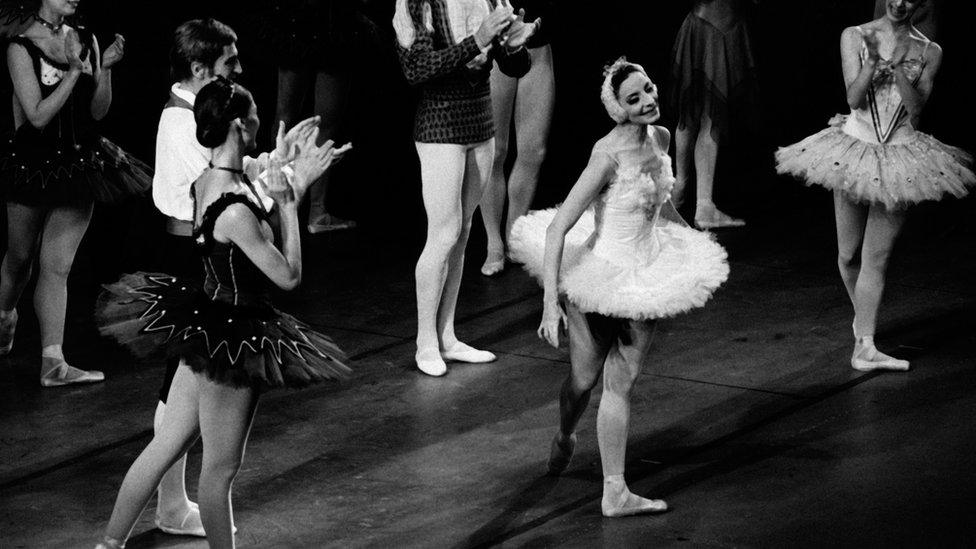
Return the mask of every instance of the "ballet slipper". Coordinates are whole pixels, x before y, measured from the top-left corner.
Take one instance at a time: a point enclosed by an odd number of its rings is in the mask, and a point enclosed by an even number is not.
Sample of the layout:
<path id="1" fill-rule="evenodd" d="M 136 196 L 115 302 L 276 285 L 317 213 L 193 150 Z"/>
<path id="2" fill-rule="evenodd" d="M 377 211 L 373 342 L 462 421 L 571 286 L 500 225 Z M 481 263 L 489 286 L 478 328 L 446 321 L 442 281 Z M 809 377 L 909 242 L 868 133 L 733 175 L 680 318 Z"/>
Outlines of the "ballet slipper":
<path id="1" fill-rule="evenodd" d="M 120 541 L 116 539 L 105 536 L 102 541 L 96 544 L 95 549 L 124 549 L 125 545 L 125 541 Z"/>
<path id="2" fill-rule="evenodd" d="M 444 376 L 447 372 L 447 367 L 440 353 L 436 349 L 430 349 L 418 350 L 415 356 L 416 364 L 419 370 L 428 375 L 435 377 Z"/>
<path id="3" fill-rule="evenodd" d="M 646 499 L 632 493 L 622 481 L 616 482 L 605 480 L 601 505 L 601 510 L 604 517 L 614 518 L 644 514 L 659 513 L 667 511 L 668 507 L 665 501 L 657 499 Z"/>
<path id="4" fill-rule="evenodd" d="M 489 351 L 479 350 L 461 342 L 457 342 L 448 349 L 441 350 L 440 354 L 444 361 L 450 361 L 468 363 L 486 363 L 495 361 L 497 357 Z"/>
<path id="5" fill-rule="evenodd" d="M 5 318 L 0 319 L 0 356 L 6 355 L 11 351 L 14 341 L 14 337 L 18 318 L 16 310 L 12 310 Z"/>
<path id="6" fill-rule="evenodd" d="M 176 535 L 207 537 L 203 527 L 198 505 L 195 503 L 191 502 L 184 512 L 181 520 L 173 520 L 173 516 L 164 516 L 157 511 L 155 522 L 156 526 L 166 534 Z"/>
<path id="7" fill-rule="evenodd" d="M 877 350 L 873 344 L 866 344 L 860 341 L 855 344 L 855 348 L 851 360 L 851 364 L 853 368 L 859 371 L 872 371 L 876 370 L 893 371 L 908 371 L 910 368 L 910 362 L 906 360 L 894 358 L 883 353 Z"/>
<path id="8" fill-rule="evenodd" d="M 710 229 L 732 227 L 741 227 L 746 225 L 744 220 L 732 217 L 719 210 L 714 204 L 704 206 L 700 205 L 696 210 L 694 221 L 696 226 L 700 229 L 706 230 Z"/>
<path id="9" fill-rule="evenodd" d="M 53 387 L 77 384 L 101 382 L 105 379 L 103 372 L 94 370 L 88 371 L 83 370 L 70 366 L 62 359 L 47 357 L 42 357 L 42 362 L 40 384 L 44 387 Z"/>
<path id="10" fill-rule="evenodd" d="M 549 476 L 558 476 L 564 472 L 568 467 L 573 457 L 578 440 L 577 434 L 573 433 L 567 437 L 563 436 L 561 432 L 557 432 L 551 443 L 550 457 L 547 464 Z"/>
<path id="11" fill-rule="evenodd" d="M 480 271 L 484 276 L 492 276 L 504 270 L 505 266 L 505 255 L 504 250 L 497 250 L 489 249 L 487 255 L 486 259 Z"/>

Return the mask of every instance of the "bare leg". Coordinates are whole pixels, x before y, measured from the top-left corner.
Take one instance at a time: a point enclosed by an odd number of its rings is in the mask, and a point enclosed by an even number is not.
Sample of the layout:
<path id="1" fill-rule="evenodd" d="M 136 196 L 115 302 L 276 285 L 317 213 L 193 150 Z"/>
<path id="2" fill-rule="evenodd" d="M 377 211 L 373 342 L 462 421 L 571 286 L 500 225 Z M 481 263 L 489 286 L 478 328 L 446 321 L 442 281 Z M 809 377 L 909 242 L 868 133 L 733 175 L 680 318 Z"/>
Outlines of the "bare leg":
<path id="1" fill-rule="evenodd" d="M 446 366 L 440 356 L 440 343 L 438 333 L 438 311 L 448 276 L 449 258 L 460 237 L 463 221 L 462 192 L 466 158 L 465 146 L 444 144 L 416 143 L 421 169 L 423 199 L 427 217 L 427 240 L 416 267 L 417 310 L 418 315 L 417 354 L 418 368 L 431 375 L 443 375 L 446 371 Z"/>
<path id="2" fill-rule="evenodd" d="M 40 327 L 42 351 L 41 384 L 47 387 L 78 383 L 95 382 L 104 380 L 103 372 L 82 370 L 69 366 L 64 359 L 62 349 L 67 299 L 67 281 L 76 252 L 86 231 L 92 215 L 93 203 L 80 206 L 62 206 L 51 209 L 44 224 L 41 240 L 38 278 L 34 295 L 34 304 Z"/>
<path id="3" fill-rule="evenodd" d="M 599 315 L 586 315 L 570 302 L 564 301 L 567 317 L 571 371 L 562 384 L 559 397 L 560 411 L 560 428 L 553 440 L 548 467 L 550 474 L 558 475 L 568 467 L 576 444 L 575 432 L 579 421 L 586 409 L 590 399 L 591 392 L 599 379 L 608 353 L 613 343 L 612 331 L 615 321 Z"/>
<path id="4" fill-rule="evenodd" d="M 342 122 L 342 116 L 345 112 L 351 86 L 351 79 L 346 74 L 317 72 L 315 83 L 315 96 L 314 113 L 320 116 L 319 135 L 320 144 L 329 139 L 336 139 Z M 355 226 L 354 222 L 337 218 L 328 213 L 326 205 L 328 190 L 332 172 L 330 169 L 314 183 L 309 192 L 310 207 L 309 214 L 309 230 L 314 233 L 324 231 L 351 228 Z"/>
<path id="5" fill-rule="evenodd" d="M 481 203 L 481 214 L 487 237 L 487 253 L 485 262 L 481 269 L 482 274 L 490 276 L 504 269 L 504 237 L 501 226 L 506 196 L 506 185 L 504 167 L 508 154 L 512 117 L 519 80 L 503 74 L 496 65 L 490 74 L 491 94 L 495 132 L 495 147 L 493 164 L 488 182 Z"/>
<path id="6" fill-rule="evenodd" d="M 637 496 L 629 491 L 623 477 L 630 413 L 630 397 L 631 391 L 648 357 L 655 325 L 653 321 L 647 322 L 617 320 L 621 326 L 616 345 L 611 348 L 606 360 L 603 392 L 599 408 L 597 422 L 598 436 L 604 476 L 604 488 L 601 506 L 604 516 L 613 517 L 664 511 L 668 507 L 662 500 L 650 500 Z"/>
<path id="7" fill-rule="evenodd" d="M 156 523 L 159 528 L 168 533 L 178 533 L 182 535 L 190 535 L 205 536 L 200 518 L 198 506 L 189 500 L 186 490 L 185 481 L 186 455 L 182 454 L 164 474 L 158 486 L 158 495 L 156 513 Z M 167 405 L 160 401 L 157 406 L 154 418 L 154 432 L 159 432 L 163 425 L 163 418 L 166 412 Z"/>
<path id="8" fill-rule="evenodd" d="M 241 466 L 248 435 L 252 424 L 258 401 L 258 393 L 251 388 L 236 388 L 212 382 L 202 374 L 195 374 L 198 379 L 199 395 L 199 422 L 203 445 L 203 454 L 198 495 L 201 507 L 201 516 L 207 535 L 208 544 L 212 548 L 233 548 L 235 544 L 233 526 L 231 495 L 232 484 Z"/>
<path id="9" fill-rule="evenodd" d="M 7 203 L 7 250 L 0 265 L 0 355 L 8 354 L 13 345 L 17 319 L 16 306 L 31 275 L 33 259 L 39 244 L 39 238 L 46 215 L 45 210 L 14 203 Z"/>
<path id="10" fill-rule="evenodd" d="M 462 222 L 457 240 L 448 258 L 448 269 L 444 289 L 438 310 L 437 325 L 440 343 L 441 355 L 446 360 L 476 363 L 490 362 L 497 358 L 492 353 L 478 350 L 458 341 L 455 332 L 455 313 L 463 271 L 465 251 L 474 213 L 481 199 L 491 169 L 495 145 L 491 139 L 483 143 L 467 147 L 461 199 Z"/>
<path id="11" fill-rule="evenodd" d="M 120 489 L 106 532 L 107 537 L 122 541 L 128 538 L 141 513 L 152 496 L 165 471 L 194 443 L 198 435 L 198 378 L 187 366 L 181 366 L 175 375 L 168 400 L 167 412 L 159 429 L 155 431 L 153 439 L 134 462 L 127 473 Z"/>
<path id="12" fill-rule="evenodd" d="M 713 189 L 715 172 L 719 150 L 720 128 L 716 128 L 706 111 L 703 111 L 696 142 L 694 155 L 697 186 L 697 195 L 695 221 L 698 226 L 705 229 L 711 228 L 744 226 L 744 221 L 731 217 L 717 209 L 713 201 Z"/>
<path id="13" fill-rule="evenodd" d="M 868 207 L 852 201 L 839 191 L 835 191 L 834 196 L 835 215 L 838 247 L 838 267 L 844 284 L 852 303 L 856 304 L 855 289 L 861 265 L 860 253 L 868 215 Z"/>

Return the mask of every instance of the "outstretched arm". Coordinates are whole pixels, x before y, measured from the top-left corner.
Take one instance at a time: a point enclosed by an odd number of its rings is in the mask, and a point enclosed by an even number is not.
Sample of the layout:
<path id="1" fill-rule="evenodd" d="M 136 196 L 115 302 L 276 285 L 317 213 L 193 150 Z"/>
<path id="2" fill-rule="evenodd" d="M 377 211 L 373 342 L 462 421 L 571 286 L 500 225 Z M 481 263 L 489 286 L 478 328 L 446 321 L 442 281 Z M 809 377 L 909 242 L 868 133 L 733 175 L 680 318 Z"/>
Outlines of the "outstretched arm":
<path id="1" fill-rule="evenodd" d="M 558 281 L 566 235 L 597 196 L 613 172 L 613 160 L 605 153 L 594 150 L 585 169 L 561 206 L 547 229 L 543 271 L 543 319 L 538 331 L 538 335 L 555 347 L 559 345 L 559 321 L 565 322 L 565 316 L 558 303 L 559 296 Z"/>

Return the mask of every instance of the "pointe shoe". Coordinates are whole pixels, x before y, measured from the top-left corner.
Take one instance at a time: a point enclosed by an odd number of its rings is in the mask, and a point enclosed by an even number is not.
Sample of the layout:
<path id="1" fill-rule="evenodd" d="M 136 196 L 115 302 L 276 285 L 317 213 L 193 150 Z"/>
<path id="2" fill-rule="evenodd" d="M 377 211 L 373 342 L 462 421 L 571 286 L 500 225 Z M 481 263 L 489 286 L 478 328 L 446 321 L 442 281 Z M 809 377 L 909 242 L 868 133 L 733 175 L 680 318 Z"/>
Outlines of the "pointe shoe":
<path id="1" fill-rule="evenodd" d="M 562 438 L 559 432 L 552 440 L 549 460 L 547 464 L 548 471 L 548 475 L 553 476 L 558 476 L 566 470 L 571 462 L 578 440 L 577 434 L 573 433 L 569 437 Z M 560 442 L 561 437 L 564 442 Z"/>
<path id="2" fill-rule="evenodd" d="M 857 343 L 851 359 L 852 368 L 859 371 L 872 371 L 876 370 L 895 371 L 908 371 L 910 368 L 910 362 L 902 359 L 897 359 L 880 352 L 872 345 L 864 345 Z"/>
<path id="3" fill-rule="evenodd" d="M 497 357 L 489 351 L 479 350 L 461 342 L 457 342 L 449 349 L 440 350 L 441 357 L 446 361 L 450 361 L 468 363 L 486 363 L 495 361 Z"/>
<path id="4" fill-rule="evenodd" d="M 416 364 L 419 370 L 428 375 L 435 377 L 444 376 L 447 372 L 447 367 L 440 353 L 435 349 L 425 349 L 416 353 L 415 358 Z"/>
<path id="5" fill-rule="evenodd" d="M 732 217 L 719 210 L 713 206 L 696 211 L 694 221 L 697 228 L 705 230 L 718 228 L 737 227 L 745 226 L 745 221 L 741 219 Z"/>
<path id="6" fill-rule="evenodd" d="M 11 313 L 6 319 L 0 321 L 0 356 L 6 355 L 11 351 L 14 341 L 14 337 L 18 318 L 15 310 Z"/>
<path id="7" fill-rule="evenodd" d="M 157 512 L 155 520 L 156 527 L 165 533 L 175 535 L 207 537 L 203 527 L 198 505 L 192 502 L 186 510 L 181 520 L 177 521 L 172 521 L 168 519 L 171 517 L 164 517 Z"/>
<path id="8" fill-rule="evenodd" d="M 499 273 L 505 269 L 505 255 L 503 251 L 489 250 L 485 261 L 480 270 L 481 273 L 485 276 L 492 276 Z"/>
<path id="9" fill-rule="evenodd" d="M 69 365 L 62 359 L 57 359 L 46 357 L 42 357 L 42 372 L 48 372 L 43 374 L 40 379 L 40 384 L 44 387 L 54 387 L 75 384 L 93 383 L 104 381 L 105 377 L 103 372 L 93 370 L 87 371 L 76 368 Z"/>
<path id="10" fill-rule="evenodd" d="M 664 500 L 656 499 L 648 499 L 637 496 L 626 490 L 622 497 L 608 498 L 605 494 L 601 502 L 601 511 L 604 517 L 613 518 L 646 514 L 662 513 L 668 511 L 668 505 Z"/>
<path id="11" fill-rule="evenodd" d="M 105 536 L 102 541 L 96 544 L 95 549 L 124 549 L 125 543 L 116 539 Z"/>

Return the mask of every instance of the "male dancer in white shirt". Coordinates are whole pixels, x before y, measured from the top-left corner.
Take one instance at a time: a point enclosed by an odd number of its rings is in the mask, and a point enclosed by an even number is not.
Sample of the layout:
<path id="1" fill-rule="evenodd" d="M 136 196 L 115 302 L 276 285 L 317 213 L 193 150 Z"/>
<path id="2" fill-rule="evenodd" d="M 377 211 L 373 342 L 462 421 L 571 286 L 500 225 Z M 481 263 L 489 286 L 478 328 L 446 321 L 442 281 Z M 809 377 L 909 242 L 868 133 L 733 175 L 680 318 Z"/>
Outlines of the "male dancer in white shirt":
<path id="1" fill-rule="evenodd" d="M 162 112 L 157 133 L 155 167 L 152 192 L 155 205 L 166 217 L 166 238 L 161 250 L 164 258 L 163 270 L 177 276 L 198 279 L 202 276 L 201 265 L 192 236 L 194 212 L 189 186 L 208 168 L 212 152 L 197 141 L 193 106 L 196 95 L 202 87 L 218 76 L 233 80 L 243 72 L 236 45 L 237 36 L 229 26 L 213 19 L 187 21 L 176 29 L 170 55 L 171 72 L 175 82 L 170 91 L 170 98 Z M 159 484 L 156 517 L 156 525 L 167 534 L 205 536 L 197 505 L 188 499 L 185 487 L 185 455 L 170 468 Z M 158 428 L 165 410 L 165 403 L 172 379 L 179 365 L 179 359 L 169 359 L 153 424 Z M 283 137 L 279 127 L 279 147 L 289 150 L 294 142 L 308 135 L 318 122 L 314 117 L 298 124 Z M 245 157 L 243 168 L 253 181 L 261 178 L 271 155 L 263 153 L 257 158 Z M 269 209 L 272 203 L 257 186 L 257 191 Z"/>

